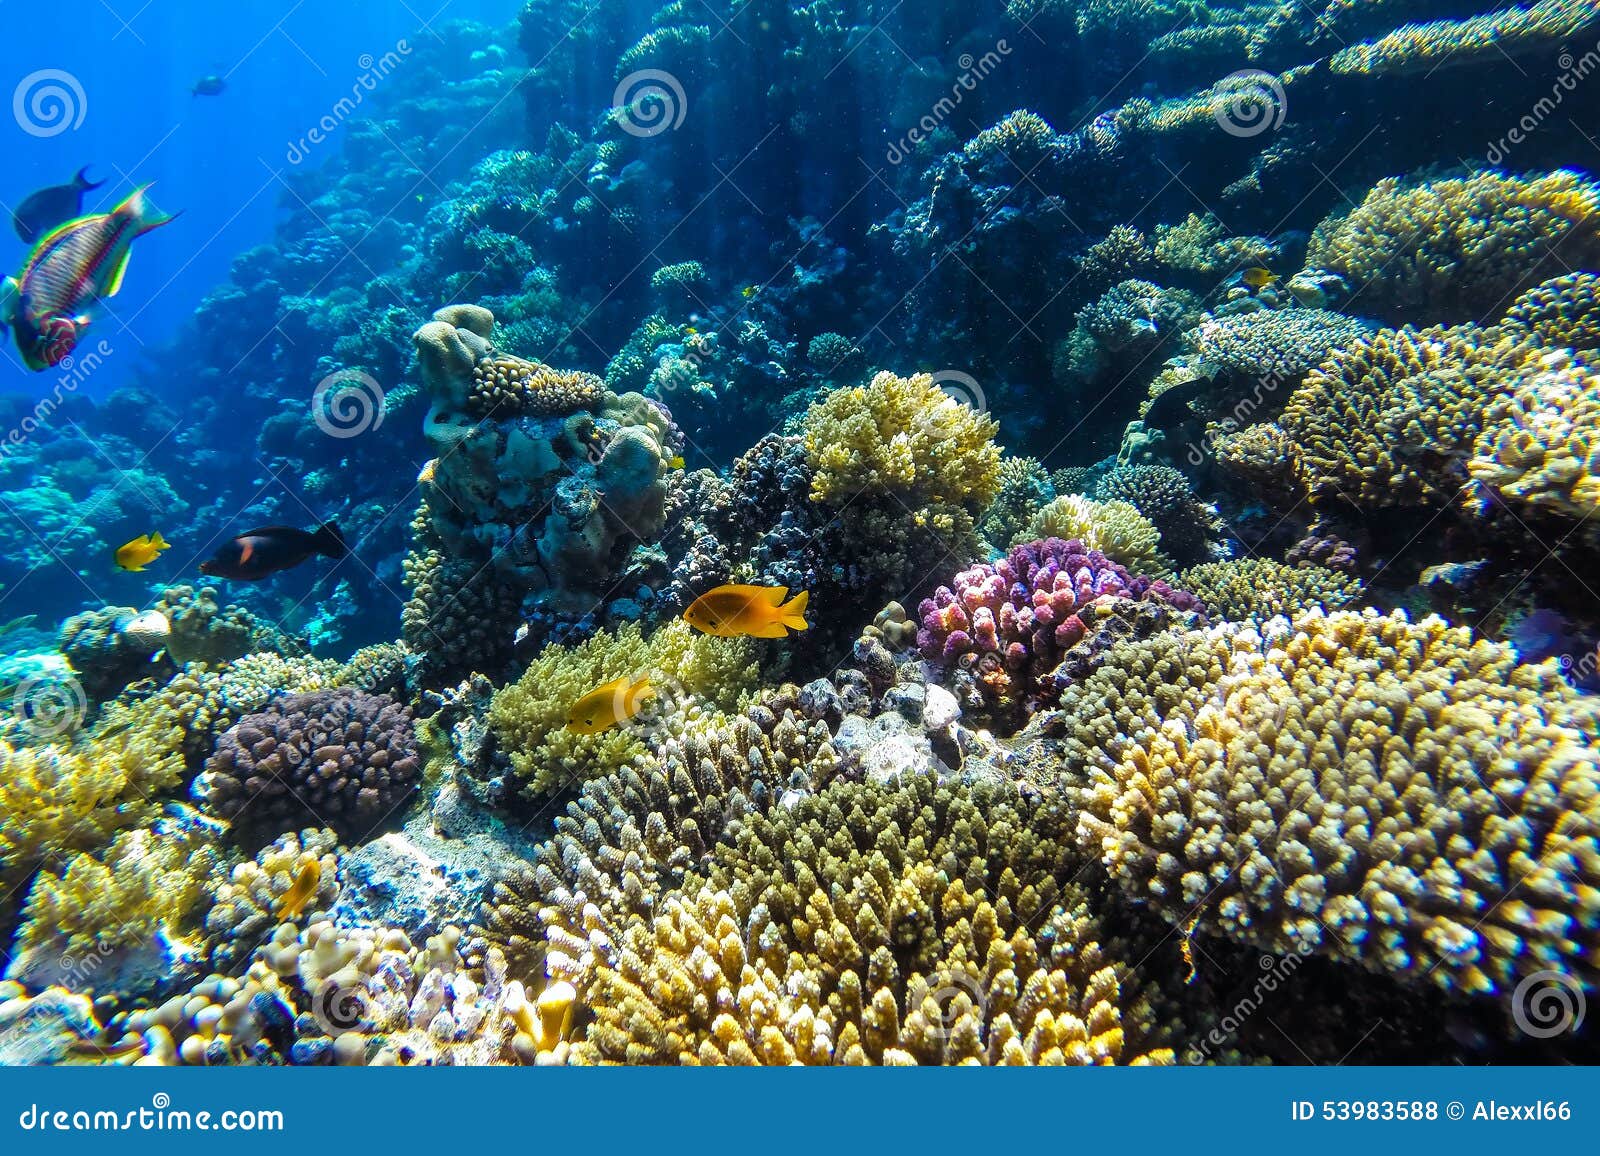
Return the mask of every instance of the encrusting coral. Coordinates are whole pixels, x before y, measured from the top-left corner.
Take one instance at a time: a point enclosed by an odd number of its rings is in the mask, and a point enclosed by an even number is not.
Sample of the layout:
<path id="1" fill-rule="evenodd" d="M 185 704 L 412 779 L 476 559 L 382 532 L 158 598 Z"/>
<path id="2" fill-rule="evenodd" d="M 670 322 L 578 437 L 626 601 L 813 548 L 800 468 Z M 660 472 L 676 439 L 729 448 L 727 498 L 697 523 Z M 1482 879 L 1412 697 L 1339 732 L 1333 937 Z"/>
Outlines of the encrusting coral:
<path id="1" fill-rule="evenodd" d="M 1101 672 L 1067 692 L 1063 713 L 1092 724 L 1064 769 L 1081 808 L 1079 840 L 1125 889 L 1178 923 L 1197 923 L 1263 949 L 1318 951 L 1409 979 L 1474 993 L 1506 991 L 1521 977 L 1552 967 L 1593 985 L 1600 937 L 1600 819 L 1599 708 L 1567 687 L 1555 665 L 1518 665 L 1514 651 L 1432 618 L 1414 624 L 1400 614 L 1313 611 L 1277 634 L 1230 626 L 1114 649 Z"/>
<path id="2" fill-rule="evenodd" d="M 634 917 L 616 942 L 617 962 L 602 964 L 578 995 L 595 1017 L 572 1049 L 576 1062 L 735 1064 L 1088 1064 L 1173 1062 L 1167 1018 L 1087 905 L 1088 895 L 1073 884 L 1066 815 L 1000 792 L 971 791 L 921 778 L 896 790 L 846 783 L 751 820 L 712 856 L 706 876 L 662 897 L 655 918 Z"/>

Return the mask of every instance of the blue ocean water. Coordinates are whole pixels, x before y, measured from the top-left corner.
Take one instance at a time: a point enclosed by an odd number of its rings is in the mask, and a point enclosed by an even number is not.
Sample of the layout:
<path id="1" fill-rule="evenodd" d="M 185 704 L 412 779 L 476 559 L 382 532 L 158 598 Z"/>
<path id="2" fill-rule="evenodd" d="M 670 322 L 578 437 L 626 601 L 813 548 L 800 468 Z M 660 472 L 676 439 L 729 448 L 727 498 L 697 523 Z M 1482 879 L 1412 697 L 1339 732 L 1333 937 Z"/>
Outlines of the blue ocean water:
<path id="1" fill-rule="evenodd" d="M 93 1 L 50 36 L 29 34 L 38 6 L 0 0 L 0 338 L 0 1064 L 1129 1063 L 1590 1064 L 1598 1058 L 1590 1005 L 1600 977 L 1600 373 L 1600 6 L 1589 0 L 371 0 Z M 81 168 L 103 183 L 79 205 L 57 186 Z"/>

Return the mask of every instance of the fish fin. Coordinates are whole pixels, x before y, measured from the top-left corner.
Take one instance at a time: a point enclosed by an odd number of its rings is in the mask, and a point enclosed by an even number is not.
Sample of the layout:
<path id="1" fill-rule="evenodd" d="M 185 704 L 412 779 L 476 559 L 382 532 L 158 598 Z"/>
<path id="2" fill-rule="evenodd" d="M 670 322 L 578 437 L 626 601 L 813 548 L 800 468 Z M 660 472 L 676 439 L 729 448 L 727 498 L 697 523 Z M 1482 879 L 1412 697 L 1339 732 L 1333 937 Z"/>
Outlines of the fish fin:
<path id="1" fill-rule="evenodd" d="M 103 186 L 106 181 L 90 181 L 87 176 L 89 166 L 86 165 L 79 170 L 74 178 L 74 182 L 80 191 L 89 191 Z"/>
<path id="2" fill-rule="evenodd" d="M 341 532 L 335 522 L 330 521 L 318 527 L 314 534 L 318 551 L 334 559 L 341 559 L 348 555 L 349 549 Z"/>
<path id="3" fill-rule="evenodd" d="M 241 565 L 248 563 L 254 552 L 254 546 L 252 542 L 246 541 L 241 546 L 241 551 L 239 561 Z"/>
<path id="4" fill-rule="evenodd" d="M 786 587 L 778 586 L 777 587 L 755 588 L 758 592 L 757 599 L 760 604 L 776 607 L 781 606 L 788 597 L 788 591 Z"/>
<path id="5" fill-rule="evenodd" d="M 791 601 L 781 607 L 779 621 L 783 625 L 795 630 L 805 630 L 810 627 L 804 616 L 809 602 L 809 591 L 802 591 Z"/>
<path id="6" fill-rule="evenodd" d="M 163 539 L 162 535 L 159 531 L 150 536 L 150 544 L 158 548 L 167 548 L 171 545 Z"/>
<path id="7" fill-rule="evenodd" d="M 172 221 L 179 214 L 167 214 L 158 209 L 147 196 L 147 191 L 152 186 L 148 183 L 139 187 L 113 210 L 113 214 L 130 218 L 135 227 L 134 237 L 140 236 Z"/>
<path id="8" fill-rule="evenodd" d="M 770 621 L 754 625 L 740 632 L 744 636 L 763 639 L 774 639 L 787 637 L 788 631 L 781 620 L 775 619 Z"/>
<path id="9" fill-rule="evenodd" d="M 105 288 L 100 291 L 99 296 L 106 298 L 115 296 L 120 290 L 125 274 L 131 250 L 125 247 L 122 252 L 117 256 L 109 270 Z"/>

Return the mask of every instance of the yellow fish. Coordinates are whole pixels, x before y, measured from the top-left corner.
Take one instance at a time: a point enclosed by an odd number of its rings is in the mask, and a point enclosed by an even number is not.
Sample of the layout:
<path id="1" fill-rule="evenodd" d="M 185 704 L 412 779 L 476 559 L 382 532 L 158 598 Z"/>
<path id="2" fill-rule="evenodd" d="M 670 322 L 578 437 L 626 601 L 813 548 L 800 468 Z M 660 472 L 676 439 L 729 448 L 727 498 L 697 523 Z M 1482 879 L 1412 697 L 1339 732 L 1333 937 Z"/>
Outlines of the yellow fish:
<path id="1" fill-rule="evenodd" d="M 745 299 L 750 299 L 757 295 L 760 287 L 752 284 L 744 287 L 741 291 L 741 296 Z"/>
<path id="2" fill-rule="evenodd" d="M 128 572 L 140 572 L 170 545 L 158 533 L 146 534 L 132 540 L 117 549 L 114 556 L 117 567 Z"/>
<path id="3" fill-rule="evenodd" d="M 1261 267 L 1251 267 L 1242 271 L 1240 275 L 1241 280 L 1246 286 L 1258 290 L 1272 284 L 1277 281 L 1277 277 L 1268 269 Z"/>
<path id="4" fill-rule="evenodd" d="M 647 676 L 634 682 L 624 675 L 586 693 L 576 701 L 568 712 L 567 729 L 579 734 L 598 734 L 613 728 L 637 715 L 643 707 L 644 700 L 654 696 L 655 692 Z"/>
<path id="5" fill-rule="evenodd" d="M 682 469 L 685 465 L 685 460 L 683 456 L 679 455 L 674 455 L 668 462 L 671 469 Z"/>
<path id="6" fill-rule="evenodd" d="M 684 620 L 701 632 L 720 637 L 784 638 L 791 630 L 805 630 L 809 627 L 804 617 L 810 593 L 803 591 L 789 602 L 787 588 L 779 586 L 723 585 L 700 596 L 683 613 Z"/>
<path id="7" fill-rule="evenodd" d="M 316 895 L 321 879 L 321 870 L 320 861 L 313 859 L 306 863 L 289 889 L 280 900 L 277 911 L 277 917 L 281 920 L 298 918 L 307 903 Z"/>

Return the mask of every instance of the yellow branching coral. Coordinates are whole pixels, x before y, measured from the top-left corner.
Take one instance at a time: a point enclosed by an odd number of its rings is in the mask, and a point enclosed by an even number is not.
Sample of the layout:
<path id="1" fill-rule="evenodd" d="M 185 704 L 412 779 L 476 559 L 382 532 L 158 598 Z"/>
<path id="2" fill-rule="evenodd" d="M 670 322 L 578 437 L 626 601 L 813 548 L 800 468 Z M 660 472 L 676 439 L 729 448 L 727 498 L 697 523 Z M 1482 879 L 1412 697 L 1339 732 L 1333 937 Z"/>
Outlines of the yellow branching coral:
<path id="1" fill-rule="evenodd" d="M 1600 24 L 1600 13 L 1591 0 L 1539 0 L 1531 4 L 1517 4 L 1463 19 L 1405 25 L 1373 41 L 1351 45 L 1334 54 L 1329 63 L 1334 74 L 1431 73 L 1440 68 L 1485 60 L 1495 62 L 1528 52 L 1552 51 L 1586 29 Z"/>
<path id="2" fill-rule="evenodd" d="M 1174 584 L 1202 599 L 1214 618 L 1233 622 L 1262 621 L 1277 615 L 1295 616 L 1316 606 L 1335 611 L 1361 595 L 1361 583 L 1352 577 L 1317 565 L 1291 566 L 1265 559 L 1237 559 L 1198 565 L 1181 572 Z"/>
<path id="3" fill-rule="evenodd" d="M 1484 429 L 1466 466 L 1473 480 L 1508 502 L 1584 521 L 1600 510 L 1600 369 L 1560 351 L 1547 354 L 1536 363 L 1536 371 L 1521 378 L 1510 393 L 1495 398 L 1484 414 Z"/>
<path id="4" fill-rule="evenodd" d="M 757 644 L 750 639 L 724 639 L 701 634 L 676 619 L 647 638 L 631 623 L 613 632 L 604 631 L 573 647 L 547 646 L 519 680 L 495 694 L 489 717 L 490 726 L 529 794 L 535 796 L 572 786 L 622 766 L 643 749 L 640 738 L 671 712 L 695 710 L 726 713 L 738 710 L 758 682 Z M 648 676 L 656 693 L 634 723 L 586 735 L 567 729 L 568 712 L 579 697 L 610 681 L 624 677 L 634 680 Z"/>
<path id="5" fill-rule="evenodd" d="M 991 418 L 941 391 L 931 374 L 903 378 L 883 371 L 867 386 L 837 391 L 807 411 L 803 429 L 807 456 L 813 472 L 811 497 L 818 502 L 842 503 L 862 492 L 896 494 L 912 506 L 931 504 L 955 506 L 977 516 L 995 499 L 999 486 L 1000 451 L 992 440 L 999 427 Z"/>
<path id="6" fill-rule="evenodd" d="M 1584 351 L 1600 350 L 1600 274 L 1579 272 L 1550 279 L 1526 291 L 1513 303 L 1502 322 L 1502 327 L 1526 332 L 1530 339 L 1543 346 Z"/>
<path id="7" fill-rule="evenodd" d="M 1062 707 L 1079 719 L 1126 715 L 1102 751 L 1079 745 L 1088 771 L 1073 790 L 1081 808 L 1078 838 L 1124 888 L 1178 923 L 1198 923 L 1263 949 L 1318 951 L 1403 977 L 1475 993 L 1505 990 L 1526 974 L 1555 967 L 1594 984 L 1600 940 L 1600 706 L 1569 689 L 1555 664 L 1518 665 L 1514 651 L 1433 618 L 1414 624 L 1402 615 L 1343 612 L 1305 614 L 1285 633 L 1264 638 L 1249 628 L 1230 627 L 1116 648 L 1100 671 L 1065 694 Z"/>
<path id="8" fill-rule="evenodd" d="M 1514 295 L 1552 273 L 1600 261 L 1600 184 L 1566 169 L 1530 176 L 1510 176 L 1487 170 L 1464 177 L 1405 184 L 1393 178 L 1380 181 L 1351 213 L 1326 220 L 1314 230 L 1307 256 L 1307 267 L 1336 271 L 1350 283 L 1352 310 L 1417 323 L 1477 320 L 1499 315 Z"/>
<path id="9" fill-rule="evenodd" d="M 161 978 L 169 957 L 192 954 L 181 942 L 198 930 L 201 903 L 207 895 L 210 877 L 222 868 L 221 855 L 193 833 L 159 828 L 123 832 L 100 854 L 74 854 L 61 873 L 41 869 L 30 891 L 8 974 L 39 987 L 69 975 L 101 995 L 117 991 L 120 983 Z"/>
<path id="10" fill-rule="evenodd" d="M 1132 503 L 1121 501 L 1099 502 L 1074 493 L 1054 499 L 1040 509 L 1016 542 L 1053 537 L 1065 540 L 1078 539 L 1086 548 L 1097 550 L 1137 574 L 1159 576 L 1170 572 L 1171 564 L 1160 552 L 1160 532 Z"/>
<path id="11" fill-rule="evenodd" d="M 749 821 L 711 857 L 708 876 L 662 898 L 656 918 L 635 918 L 622 934 L 615 964 L 602 965 L 582 998 L 596 1018 L 572 1050 L 577 1062 L 788 1064 L 1085 1064 L 1173 1062 L 1161 1014 L 1085 903 L 1064 847 L 1067 816 L 1014 794 L 940 786 L 926 776 L 892 789 L 846 783 Z"/>

